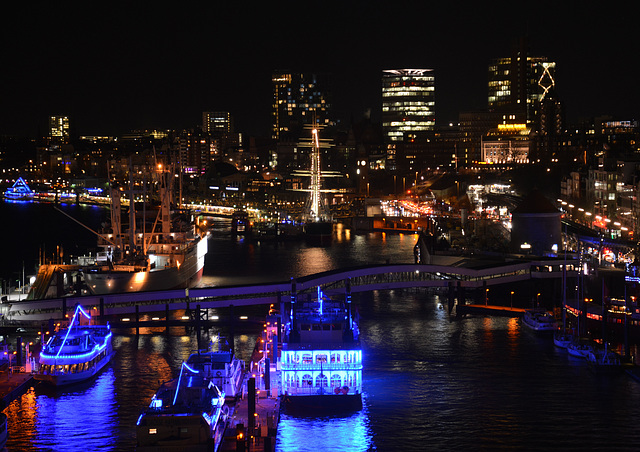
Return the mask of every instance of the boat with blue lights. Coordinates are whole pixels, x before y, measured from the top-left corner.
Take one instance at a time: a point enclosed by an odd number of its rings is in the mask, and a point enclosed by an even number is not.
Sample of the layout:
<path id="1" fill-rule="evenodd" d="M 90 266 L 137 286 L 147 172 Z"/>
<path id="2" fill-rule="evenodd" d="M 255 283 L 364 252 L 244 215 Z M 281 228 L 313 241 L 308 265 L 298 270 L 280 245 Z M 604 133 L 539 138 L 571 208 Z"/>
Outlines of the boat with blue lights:
<path id="1" fill-rule="evenodd" d="M 81 317 L 90 320 L 90 315 L 78 304 L 69 326 L 53 335 L 43 347 L 40 356 L 38 373 L 34 374 L 34 379 L 56 386 L 61 386 L 80 382 L 90 379 L 100 372 L 111 360 L 115 352 L 112 345 L 112 332 L 109 325 L 81 325 Z"/>
<path id="2" fill-rule="evenodd" d="M 213 381 L 204 366 L 195 368 L 184 362 L 181 366 L 179 377 L 162 384 L 153 397 L 148 407 L 139 416 L 136 427 L 137 451 L 177 451 L 184 452 L 217 450 L 223 438 L 229 408 L 225 404 L 225 393 Z"/>
<path id="3" fill-rule="evenodd" d="M 284 330 L 280 362 L 281 374 L 280 386 L 282 407 L 286 412 L 305 415 L 316 415 L 323 412 L 338 413 L 362 409 L 362 353 L 357 322 L 352 309 L 349 280 L 347 281 L 344 300 L 334 300 L 324 295 L 319 287 L 316 301 L 299 302 L 294 283 L 292 287 L 291 306 L 288 316 L 283 317 Z"/>
<path id="4" fill-rule="evenodd" d="M 5 191 L 4 194 L 5 199 L 9 200 L 18 201 L 28 201 L 33 200 L 34 196 L 34 192 L 30 188 L 26 182 L 22 177 L 19 177 L 14 184 Z"/>

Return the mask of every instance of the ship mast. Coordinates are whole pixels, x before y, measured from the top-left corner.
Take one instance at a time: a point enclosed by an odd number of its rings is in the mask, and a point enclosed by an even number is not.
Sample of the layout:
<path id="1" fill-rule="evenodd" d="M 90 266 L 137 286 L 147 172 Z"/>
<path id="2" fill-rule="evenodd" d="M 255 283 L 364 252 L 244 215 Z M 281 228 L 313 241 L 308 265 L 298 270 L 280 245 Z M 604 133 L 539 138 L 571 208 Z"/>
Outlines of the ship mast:
<path id="1" fill-rule="evenodd" d="M 311 198 L 310 203 L 310 218 L 318 222 L 320 216 L 321 200 L 320 196 L 321 190 L 321 179 L 320 156 L 320 148 L 317 128 L 312 128 L 312 137 L 313 141 L 312 146 L 311 160 L 310 195 Z"/>

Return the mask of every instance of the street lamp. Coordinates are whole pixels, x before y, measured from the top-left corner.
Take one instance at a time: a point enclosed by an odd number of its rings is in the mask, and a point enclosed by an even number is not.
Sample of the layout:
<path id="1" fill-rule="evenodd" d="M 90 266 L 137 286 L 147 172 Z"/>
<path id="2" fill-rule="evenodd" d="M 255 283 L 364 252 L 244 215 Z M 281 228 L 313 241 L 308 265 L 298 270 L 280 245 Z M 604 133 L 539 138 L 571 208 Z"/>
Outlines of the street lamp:
<path id="1" fill-rule="evenodd" d="M 539 307 L 539 297 L 541 294 L 542 293 L 537 293 L 536 298 L 536 308 Z"/>
<path id="2" fill-rule="evenodd" d="M 511 296 L 511 308 L 513 308 L 513 299 L 514 291 L 512 291 L 510 292 Z"/>
<path id="3" fill-rule="evenodd" d="M 489 289 L 487 288 L 485 292 L 485 304 L 487 307 L 488 303 L 488 297 Z"/>

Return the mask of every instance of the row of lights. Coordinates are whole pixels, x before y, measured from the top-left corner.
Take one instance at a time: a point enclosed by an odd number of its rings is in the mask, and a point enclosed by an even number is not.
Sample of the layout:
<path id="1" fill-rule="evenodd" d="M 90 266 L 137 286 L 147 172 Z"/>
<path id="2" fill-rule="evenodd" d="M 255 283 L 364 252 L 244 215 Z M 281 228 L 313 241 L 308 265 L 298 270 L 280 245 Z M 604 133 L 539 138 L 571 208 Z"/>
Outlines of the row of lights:
<path id="1" fill-rule="evenodd" d="M 159 317 L 152 317 L 151 321 L 157 321 L 164 320 Z M 180 320 L 190 320 L 190 316 L 181 316 Z M 219 316 L 215 315 L 210 317 L 211 320 L 219 320 Z M 124 322 L 129 322 L 132 320 L 131 319 L 127 317 L 128 318 L 122 318 L 121 321 Z M 240 321 L 241 320 L 247 320 L 249 316 L 239 316 Z"/>

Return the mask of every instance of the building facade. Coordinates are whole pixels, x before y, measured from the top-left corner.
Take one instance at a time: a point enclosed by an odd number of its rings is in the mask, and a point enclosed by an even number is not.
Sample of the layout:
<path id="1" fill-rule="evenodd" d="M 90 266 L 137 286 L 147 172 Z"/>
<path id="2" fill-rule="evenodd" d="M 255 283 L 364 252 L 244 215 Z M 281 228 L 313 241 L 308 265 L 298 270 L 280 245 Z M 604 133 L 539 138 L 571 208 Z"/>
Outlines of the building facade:
<path id="1" fill-rule="evenodd" d="M 556 63 L 548 61 L 547 57 L 535 57 L 529 56 L 527 40 L 520 40 L 514 49 L 511 57 L 494 59 L 490 62 L 488 73 L 488 106 L 490 110 L 503 113 L 505 122 L 534 124 L 539 122 L 541 101 L 555 89 L 555 73 Z"/>
<path id="2" fill-rule="evenodd" d="M 204 132 L 218 136 L 226 134 L 230 134 L 234 132 L 233 118 L 230 112 L 203 112 L 203 123 L 202 128 Z"/>
<path id="3" fill-rule="evenodd" d="M 297 141 L 305 133 L 304 126 L 313 124 L 326 127 L 332 124 L 330 94 L 330 77 L 325 74 L 309 74 L 281 71 L 272 73 L 273 102 L 272 107 L 272 139 Z"/>
<path id="4" fill-rule="evenodd" d="M 387 142 L 403 141 L 406 136 L 414 136 L 419 133 L 433 130 L 435 126 L 435 78 L 433 69 L 398 69 L 394 70 L 384 70 L 382 76 L 382 126 Z"/>
<path id="5" fill-rule="evenodd" d="M 69 118 L 66 116 L 50 116 L 49 121 L 49 135 L 52 140 L 65 143 L 69 141 L 70 135 L 70 127 Z"/>

